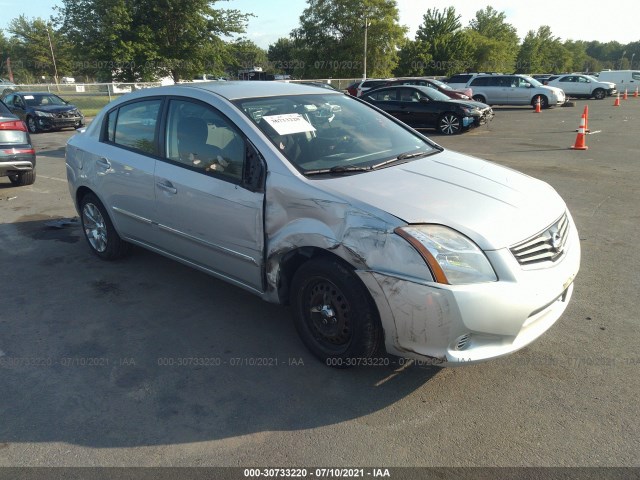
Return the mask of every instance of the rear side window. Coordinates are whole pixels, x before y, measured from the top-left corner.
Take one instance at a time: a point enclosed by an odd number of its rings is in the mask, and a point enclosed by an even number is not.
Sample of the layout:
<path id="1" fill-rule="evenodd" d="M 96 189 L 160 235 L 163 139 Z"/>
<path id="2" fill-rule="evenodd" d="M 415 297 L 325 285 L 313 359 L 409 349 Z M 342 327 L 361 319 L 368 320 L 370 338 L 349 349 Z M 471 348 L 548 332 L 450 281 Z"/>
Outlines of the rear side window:
<path id="1" fill-rule="evenodd" d="M 470 87 L 484 86 L 488 86 L 489 84 L 490 77 L 482 76 L 478 77 L 477 77 L 470 83 Z"/>
<path id="2" fill-rule="evenodd" d="M 105 140 L 116 144 L 125 147 L 145 153 L 157 155 L 156 126 L 158 121 L 158 117 L 162 101 L 158 99 L 141 101 L 129 103 L 109 113 L 106 120 L 105 136 Z"/>
<path id="3" fill-rule="evenodd" d="M 632 78 L 635 80 L 640 80 L 640 72 L 635 71 L 633 72 L 632 73 Z"/>

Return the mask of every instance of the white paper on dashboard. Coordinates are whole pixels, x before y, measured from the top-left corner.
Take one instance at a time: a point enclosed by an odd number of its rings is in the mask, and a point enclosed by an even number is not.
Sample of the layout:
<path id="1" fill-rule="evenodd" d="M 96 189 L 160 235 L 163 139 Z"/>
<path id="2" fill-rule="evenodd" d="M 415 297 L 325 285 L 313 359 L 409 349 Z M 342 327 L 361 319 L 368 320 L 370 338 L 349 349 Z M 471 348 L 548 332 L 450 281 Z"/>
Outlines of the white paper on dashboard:
<path id="1" fill-rule="evenodd" d="M 295 113 L 291 114 L 286 114 L 266 116 L 262 117 L 279 135 L 285 135 L 308 132 L 315 132 L 315 128 L 300 114 Z"/>

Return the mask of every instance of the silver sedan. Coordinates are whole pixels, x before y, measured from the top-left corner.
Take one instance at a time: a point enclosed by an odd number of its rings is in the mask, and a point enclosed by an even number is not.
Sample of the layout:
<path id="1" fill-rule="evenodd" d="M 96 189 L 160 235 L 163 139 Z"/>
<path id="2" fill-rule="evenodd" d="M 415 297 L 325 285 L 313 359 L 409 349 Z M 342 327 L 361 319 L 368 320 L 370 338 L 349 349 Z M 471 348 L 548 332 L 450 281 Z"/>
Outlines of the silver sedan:
<path id="1" fill-rule="evenodd" d="M 247 290 L 270 302 L 292 305 L 295 326 L 307 347 L 326 364 L 339 367 L 371 363 L 384 348 L 389 353 L 445 366 L 471 363 L 511 353 L 534 341 L 554 324 L 568 306 L 581 257 L 577 230 L 564 202 L 548 184 L 486 161 L 447 151 L 389 115 L 352 97 L 316 87 L 275 82 L 216 82 L 163 87 L 131 93 L 106 106 L 85 131 L 72 137 L 67 146 L 66 162 L 70 193 L 76 205 L 89 246 L 98 257 L 109 260 L 124 256 L 132 243 L 187 264 Z"/>

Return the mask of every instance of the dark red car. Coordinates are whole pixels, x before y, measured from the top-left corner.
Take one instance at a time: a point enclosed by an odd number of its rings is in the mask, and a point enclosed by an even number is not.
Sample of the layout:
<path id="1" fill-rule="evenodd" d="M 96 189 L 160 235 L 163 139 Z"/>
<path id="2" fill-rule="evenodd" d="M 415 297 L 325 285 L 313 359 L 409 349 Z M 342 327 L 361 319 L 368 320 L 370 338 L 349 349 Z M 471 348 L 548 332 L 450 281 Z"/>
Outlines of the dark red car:
<path id="1" fill-rule="evenodd" d="M 435 89 L 453 99 L 460 100 L 468 100 L 472 98 L 472 89 L 468 88 L 461 90 L 456 90 L 445 83 L 435 79 L 422 77 L 403 77 L 399 78 L 391 79 L 385 85 L 414 85 L 423 86 Z"/>

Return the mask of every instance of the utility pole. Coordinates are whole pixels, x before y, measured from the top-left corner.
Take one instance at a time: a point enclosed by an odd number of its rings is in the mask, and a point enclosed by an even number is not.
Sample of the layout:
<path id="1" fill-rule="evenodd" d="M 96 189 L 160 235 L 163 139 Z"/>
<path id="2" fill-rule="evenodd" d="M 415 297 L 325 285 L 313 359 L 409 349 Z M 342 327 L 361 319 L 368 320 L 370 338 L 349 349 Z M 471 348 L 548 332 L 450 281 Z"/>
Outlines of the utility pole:
<path id="1" fill-rule="evenodd" d="M 58 83 L 58 75 L 56 62 L 50 34 L 49 29 L 49 25 L 47 25 L 47 33 L 51 54 L 54 67 L 54 79 L 57 86 Z"/>
<path id="2" fill-rule="evenodd" d="M 368 21 L 368 17 L 365 16 L 365 20 L 364 31 L 365 29 L 364 38 L 364 48 L 363 69 L 364 71 L 363 76 L 363 80 L 366 80 L 367 76 L 367 43 L 368 29 L 370 25 L 370 22 Z"/>

